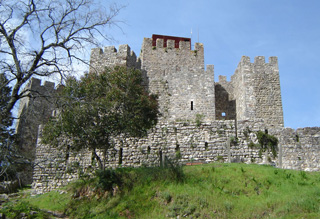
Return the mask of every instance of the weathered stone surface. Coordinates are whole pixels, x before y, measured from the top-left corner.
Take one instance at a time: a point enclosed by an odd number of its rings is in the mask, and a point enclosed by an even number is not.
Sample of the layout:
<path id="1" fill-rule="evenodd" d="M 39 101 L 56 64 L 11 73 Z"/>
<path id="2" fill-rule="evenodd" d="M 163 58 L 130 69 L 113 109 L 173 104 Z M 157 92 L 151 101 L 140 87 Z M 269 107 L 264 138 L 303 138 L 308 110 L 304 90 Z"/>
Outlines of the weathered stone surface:
<path id="1" fill-rule="evenodd" d="M 35 158 L 35 150 L 37 141 L 38 131 L 38 126 L 47 122 L 52 113 L 55 107 L 54 102 L 55 104 L 54 98 L 56 91 L 54 83 L 46 81 L 42 85 L 40 79 L 32 78 L 31 79 L 27 86 L 24 88 L 26 92 L 26 96 L 20 100 L 19 111 L 18 109 L 19 120 L 17 120 L 16 128 L 16 132 L 20 139 L 19 144 L 20 151 L 25 158 L 33 162 Z M 20 170 L 19 176 L 23 184 L 30 184 L 32 181 L 32 165 L 25 164 L 23 170 Z"/>

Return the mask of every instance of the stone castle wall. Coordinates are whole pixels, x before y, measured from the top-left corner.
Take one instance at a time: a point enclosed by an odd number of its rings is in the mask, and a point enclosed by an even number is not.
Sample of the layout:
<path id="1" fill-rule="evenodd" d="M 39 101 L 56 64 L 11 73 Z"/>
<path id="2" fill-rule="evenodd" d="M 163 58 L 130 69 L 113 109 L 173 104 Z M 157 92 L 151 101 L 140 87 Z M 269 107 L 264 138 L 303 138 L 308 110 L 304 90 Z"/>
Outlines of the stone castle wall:
<path id="1" fill-rule="evenodd" d="M 262 118 L 269 127 L 283 127 L 284 123 L 283 118 L 283 113 L 281 95 L 278 62 L 276 57 L 269 57 L 269 63 L 265 63 L 265 58 L 262 56 L 255 57 L 254 63 L 250 63 L 250 58 L 243 56 L 234 74 L 231 79 L 234 89 L 234 93 L 233 95 L 236 101 L 236 109 L 237 119 L 241 120 L 257 118 Z"/>
<path id="2" fill-rule="evenodd" d="M 21 152 L 25 157 L 31 161 L 35 160 L 37 138 L 38 136 L 38 126 L 47 122 L 55 106 L 54 94 L 56 93 L 55 84 L 47 81 L 42 85 L 40 79 L 32 78 L 28 84 L 24 89 L 25 93 L 27 96 L 21 99 L 18 111 L 19 118 L 16 125 L 16 132 L 20 139 L 19 144 L 19 148 Z M 24 169 L 21 177 L 24 183 L 32 183 L 32 176 L 27 172 L 30 172 L 31 166 L 26 165 Z"/>
<path id="3" fill-rule="evenodd" d="M 104 158 L 101 152 L 100 157 L 105 159 L 106 167 L 113 168 L 122 167 L 157 166 L 164 165 L 166 158 L 173 160 L 177 159 L 180 164 L 219 162 L 268 163 L 273 162 L 275 166 L 282 168 L 312 171 L 320 171 L 319 157 L 320 153 L 320 128 L 307 128 L 295 130 L 288 128 L 270 129 L 269 133 L 274 135 L 279 139 L 278 156 L 275 160 L 271 153 L 259 155 L 259 148 L 249 146 L 251 142 L 257 144 L 256 132 L 260 130 L 263 131 L 266 127 L 263 120 L 247 121 L 238 121 L 237 126 L 234 120 L 223 120 L 210 123 L 201 123 L 200 125 L 194 122 L 160 123 L 143 138 L 114 139 L 114 143 L 115 147 L 109 150 Z M 62 186 L 84 174 L 93 174 L 96 167 L 92 162 L 91 152 L 84 150 L 76 153 L 68 152 L 66 147 L 56 148 L 39 143 L 37 147 L 36 166 L 34 172 L 34 176 L 33 187 L 37 193 L 43 193 Z"/>
<path id="4" fill-rule="evenodd" d="M 206 71 L 204 68 L 204 49 L 202 44 L 198 43 L 195 44 L 194 51 L 190 47 L 190 42 L 186 42 L 180 41 L 178 49 L 174 47 L 175 40 L 167 40 L 167 47 L 163 47 L 163 39 L 157 39 L 156 46 L 152 46 L 152 38 L 144 38 L 140 56 L 141 60 L 141 68 L 146 72 L 149 91 L 159 95 L 159 99 L 160 111 L 163 115 L 162 119 L 165 121 L 172 121 L 194 119 L 197 114 L 202 115 L 205 121 L 211 121 L 215 120 L 214 75 L 214 70 L 212 65 L 208 66 Z"/>
<path id="5" fill-rule="evenodd" d="M 166 158 L 172 159 L 178 159 L 179 163 L 184 164 L 195 162 L 200 162 L 204 163 L 217 161 L 224 162 L 261 162 L 264 160 L 259 157 L 258 149 L 251 149 L 248 145 L 251 140 L 257 143 L 253 135 L 247 137 L 240 131 L 236 132 L 234 121 L 227 121 L 216 121 L 212 123 L 204 123 L 198 124 L 194 122 L 160 123 L 143 138 L 114 139 L 114 143 L 115 147 L 109 150 L 104 158 L 101 152 L 100 157 L 106 162 L 106 167 L 114 168 L 120 167 L 159 166 L 164 164 Z M 33 187 L 39 193 L 45 192 L 62 186 L 66 184 L 71 180 L 78 179 L 81 174 L 93 174 L 96 167 L 92 163 L 91 153 L 85 150 L 74 153 L 67 151 L 67 144 L 61 144 L 61 147 L 55 148 L 49 145 L 45 145 L 41 144 L 41 132 L 37 149 L 36 164 L 33 175 Z M 240 127 L 250 127 L 251 132 L 259 130 L 263 124 L 260 120 L 254 123 L 244 122 L 240 122 Z M 232 143 L 230 140 L 235 138 L 237 134 L 238 138 L 237 143 Z"/>
<path id="6" fill-rule="evenodd" d="M 320 127 L 311 127 L 313 128 L 307 127 L 309 128 L 300 128 L 296 130 L 289 128 L 284 129 L 280 137 L 282 155 L 281 158 L 281 167 L 285 169 L 292 169 L 310 171 L 320 171 Z"/>

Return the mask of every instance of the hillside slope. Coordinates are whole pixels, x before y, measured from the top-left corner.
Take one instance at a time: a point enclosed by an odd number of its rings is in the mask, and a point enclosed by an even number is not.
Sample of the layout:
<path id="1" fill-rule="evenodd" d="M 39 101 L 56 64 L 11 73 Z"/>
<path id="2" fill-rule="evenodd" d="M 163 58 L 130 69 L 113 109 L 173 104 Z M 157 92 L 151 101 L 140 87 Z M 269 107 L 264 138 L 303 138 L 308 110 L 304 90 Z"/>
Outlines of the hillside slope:
<path id="1" fill-rule="evenodd" d="M 179 167 L 174 165 L 167 168 L 138 168 L 134 169 L 124 168 L 113 171 L 98 172 L 97 178 L 88 180 L 80 180 L 64 189 L 33 197 L 28 196 L 20 200 L 29 205 L 39 208 L 63 213 L 70 218 L 205 218 L 320 218 L 320 174 L 315 172 L 310 173 L 301 171 L 285 170 L 279 169 L 269 166 L 238 164 L 213 163 L 204 165 Z M 9 204 L 0 211 L 7 212 L 13 207 Z"/>

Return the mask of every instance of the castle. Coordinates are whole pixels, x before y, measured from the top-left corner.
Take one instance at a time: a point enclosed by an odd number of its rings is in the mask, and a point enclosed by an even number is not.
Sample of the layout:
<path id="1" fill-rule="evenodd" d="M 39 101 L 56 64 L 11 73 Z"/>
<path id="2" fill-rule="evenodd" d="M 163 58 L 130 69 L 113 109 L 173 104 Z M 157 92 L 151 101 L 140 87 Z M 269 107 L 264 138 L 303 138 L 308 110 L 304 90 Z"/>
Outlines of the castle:
<path id="1" fill-rule="evenodd" d="M 197 114 L 203 115 L 206 122 L 212 122 L 218 120 L 250 120 L 259 118 L 263 119 L 268 126 L 273 127 L 283 127 L 283 115 L 277 57 L 269 57 L 269 63 L 265 63 L 265 57 L 255 57 L 254 63 L 251 63 L 249 57 L 242 57 L 237 69 L 232 77 L 230 82 L 226 82 L 226 77 L 222 76 L 219 77 L 219 82 L 214 82 L 214 65 L 208 65 L 205 70 L 204 61 L 204 46 L 200 43 L 196 43 L 191 51 L 191 38 L 172 37 L 155 35 L 151 38 L 145 38 L 143 42 L 139 60 L 127 45 L 120 46 L 118 51 L 113 47 L 106 47 L 103 52 L 100 48 L 92 49 L 91 58 L 91 71 L 102 71 L 106 66 L 123 65 L 141 69 L 145 74 L 146 83 L 150 92 L 155 93 L 159 95 L 159 104 L 161 108 L 162 117 L 162 121 L 173 121 L 190 119 L 194 119 Z"/>
<path id="2" fill-rule="evenodd" d="M 219 76 L 219 82 L 214 82 L 214 65 L 204 66 L 204 46 L 197 42 L 192 50 L 190 38 L 153 35 L 152 38 L 144 38 L 139 59 L 128 45 L 121 45 L 118 50 L 114 47 L 96 48 L 92 50 L 90 60 L 90 72 L 94 71 L 101 72 L 106 67 L 125 66 L 142 70 L 144 84 L 150 93 L 158 94 L 161 116 L 157 125 L 145 138 L 114 139 L 115 147 L 107 152 L 104 159 L 109 167 L 150 165 L 148 166 L 162 165 L 165 157 L 176 158 L 183 164 L 210 162 L 216 161 L 258 163 L 271 162 L 278 167 L 305 170 L 320 170 L 318 159 L 320 152 L 320 128 L 306 128 L 295 130 L 284 127 L 278 63 L 277 57 L 270 57 L 268 63 L 263 56 L 256 57 L 252 63 L 249 57 L 243 56 L 240 61 L 231 80 L 227 81 L 225 76 Z M 87 172 L 91 172 L 91 154 L 85 150 L 74 154 L 66 149 L 62 151 L 48 145 L 40 144 L 41 130 L 38 126 L 44 123 L 54 109 L 54 102 L 47 98 L 56 91 L 53 84 L 47 83 L 41 85 L 39 79 L 32 79 L 29 85 L 30 90 L 34 90 L 47 95 L 22 99 L 19 111 L 21 118 L 17 126 L 17 131 L 23 139 L 21 147 L 26 149 L 31 153 L 30 157 L 34 160 L 33 175 L 33 188 L 40 193 L 59 187 Z M 256 131 L 265 130 L 279 138 L 278 158 L 274 158 L 267 152 L 262 155 L 257 148 L 250 146 L 257 143 Z"/>

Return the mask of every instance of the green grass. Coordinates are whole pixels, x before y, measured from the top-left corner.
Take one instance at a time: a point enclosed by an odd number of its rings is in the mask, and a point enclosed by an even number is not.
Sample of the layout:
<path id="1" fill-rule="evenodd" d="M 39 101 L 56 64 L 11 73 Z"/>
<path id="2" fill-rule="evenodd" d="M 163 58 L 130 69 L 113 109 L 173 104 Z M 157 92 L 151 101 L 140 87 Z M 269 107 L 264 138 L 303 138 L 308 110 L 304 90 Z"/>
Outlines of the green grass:
<path id="1" fill-rule="evenodd" d="M 117 192 L 113 196 L 111 191 L 106 190 L 102 187 L 110 182 L 100 178 L 89 181 L 80 181 L 67 187 L 67 193 L 51 192 L 40 196 L 23 198 L 24 202 L 41 209 L 64 212 L 72 218 L 173 218 L 179 217 L 194 218 L 320 218 L 320 173 L 277 169 L 270 166 L 214 163 L 205 165 L 193 166 L 186 166 L 182 169 L 172 167 L 167 169 L 155 168 L 123 168 L 116 171 Z"/>

